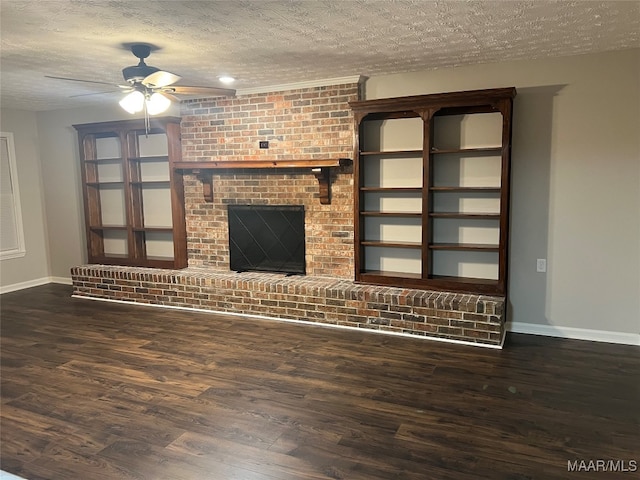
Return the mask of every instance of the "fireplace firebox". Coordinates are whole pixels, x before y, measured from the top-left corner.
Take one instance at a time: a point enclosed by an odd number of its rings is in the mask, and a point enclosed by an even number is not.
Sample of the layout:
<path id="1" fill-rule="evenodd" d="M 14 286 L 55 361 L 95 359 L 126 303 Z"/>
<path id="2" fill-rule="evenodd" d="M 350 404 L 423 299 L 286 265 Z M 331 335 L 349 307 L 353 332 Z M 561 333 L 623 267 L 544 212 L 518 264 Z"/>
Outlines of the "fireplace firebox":
<path id="1" fill-rule="evenodd" d="M 230 263 L 230 269 L 237 272 L 250 271 L 261 271 L 291 274 L 305 274 L 305 260 L 304 205 L 236 205 L 230 204 L 228 208 L 228 220 Z"/>

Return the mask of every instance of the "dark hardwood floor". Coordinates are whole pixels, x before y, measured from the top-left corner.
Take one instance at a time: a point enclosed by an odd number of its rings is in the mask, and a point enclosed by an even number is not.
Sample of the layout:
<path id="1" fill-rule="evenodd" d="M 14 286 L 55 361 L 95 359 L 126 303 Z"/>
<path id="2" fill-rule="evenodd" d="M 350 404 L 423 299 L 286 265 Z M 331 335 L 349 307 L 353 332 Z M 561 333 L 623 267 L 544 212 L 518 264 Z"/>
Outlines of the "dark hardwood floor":
<path id="1" fill-rule="evenodd" d="M 158 479 L 286 480 L 311 479 L 594 479 L 637 478 L 637 472 L 568 472 L 568 461 L 613 460 L 640 461 L 640 348 L 511 334 L 503 351 L 320 327 L 69 298 L 70 286 L 49 285 L 1 295 L 1 468 L 31 480 Z"/>

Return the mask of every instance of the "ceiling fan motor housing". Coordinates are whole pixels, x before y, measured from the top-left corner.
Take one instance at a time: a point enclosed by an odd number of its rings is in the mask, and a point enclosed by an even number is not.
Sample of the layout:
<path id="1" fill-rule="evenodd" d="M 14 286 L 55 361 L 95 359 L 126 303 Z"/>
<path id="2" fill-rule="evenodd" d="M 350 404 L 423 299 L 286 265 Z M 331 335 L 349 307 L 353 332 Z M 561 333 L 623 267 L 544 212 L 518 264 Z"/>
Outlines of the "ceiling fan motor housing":
<path id="1" fill-rule="evenodd" d="M 131 66 L 127 67 L 122 70 L 123 76 L 126 81 L 130 83 L 141 82 L 145 77 L 160 70 L 158 68 L 146 65 L 141 59 L 141 63 L 135 66 Z"/>
<path id="2" fill-rule="evenodd" d="M 125 81 L 132 83 L 136 83 L 141 81 L 147 76 L 160 70 L 159 68 L 147 65 L 144 61 L 150 54 L 151 48 L 149 45 L 141 44 L 131 45 L 131 51 L 140 61 L 138 65 L 126 67 L 122 71 Z"/>

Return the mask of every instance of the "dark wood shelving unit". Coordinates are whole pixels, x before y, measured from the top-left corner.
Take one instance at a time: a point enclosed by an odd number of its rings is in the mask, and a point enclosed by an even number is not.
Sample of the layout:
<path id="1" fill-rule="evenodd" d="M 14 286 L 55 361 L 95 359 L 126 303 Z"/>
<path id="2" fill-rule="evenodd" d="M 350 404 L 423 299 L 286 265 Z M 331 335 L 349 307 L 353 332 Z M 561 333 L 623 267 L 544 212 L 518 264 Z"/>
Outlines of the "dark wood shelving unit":
<path id="1" fill-rule="evenodd" d="M 506 294 L 507 286 L 511 140 L 513 99 L 516 94 L 515 88 L 492 89 L 350 102 L 354 115 L 356 138 L 354 153 L 355 277 L 357 282 L 429 289 L 437 289 L 484 294 Z M 489 187 L 486 178 L 463 180 L 464 166 L 492 171 Z M 460 132 L 471 125 L 480 126 L 476 131 L 470 131 L 469 140 Z M 408 164 L 412 173 L 401 172 Z M 403 202 L 412 202 L 404 212 Z M 465 201 L 480 208 L 467 207 Z M 458 116 L 469 122 L 464 126 Z M 419 186 L 414 186 L 420 174 Z M 418 138 L 407 138 L 414 133 Z"/>
<path id="2" fill-rule="evenodd" d="M 186 234 L 182 172 L 171 167 L 181 161 L 180 118 L 172 117 L 151 118 L 148 130 L 143 119 L 73 125 L 78 133 L 83 189 L 88 258 L 89 263 L 166 268 L 182 268 L 187 267 Z M 153 216 L 166 215 L 168 226 L 148 226 L 144 211 L 152 211 L 158 209 Z M 162 205 L 170 205 L 170 213 L 154 205 L 154 198 L 145 203 L 145 193 L 149 189 L 162 195 Z M 145 172 L 149 168 L 160 168 L 163 172 L 148 179 Z M 144 152 L 145 149 L 159 149 L 163 152 Z M 166 174 L 166 179 L 156 179 Z"/>

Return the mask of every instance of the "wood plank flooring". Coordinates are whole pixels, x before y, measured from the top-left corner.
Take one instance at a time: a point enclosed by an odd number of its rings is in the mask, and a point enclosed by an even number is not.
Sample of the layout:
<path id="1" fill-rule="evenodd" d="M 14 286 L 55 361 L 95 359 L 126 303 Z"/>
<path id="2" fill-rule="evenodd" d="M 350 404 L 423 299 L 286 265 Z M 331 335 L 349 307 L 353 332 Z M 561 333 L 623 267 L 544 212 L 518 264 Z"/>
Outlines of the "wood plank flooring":
<path id="1" fill-rule="evenodd" d="M 607 459 L 640 462 L 640 348 L 512 334 L 501 351 L 312 326 L 70 298 L 70 286 L 47 285 L 1 296 L 1 468 L 30 480 L 115 479 L 183 480 L 450 479 L 636 479 L 637 472 L 568 472 L 568 461 Z"/>

